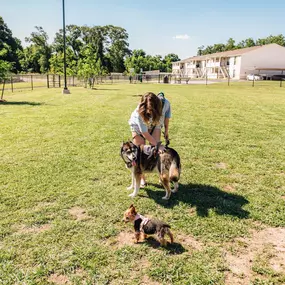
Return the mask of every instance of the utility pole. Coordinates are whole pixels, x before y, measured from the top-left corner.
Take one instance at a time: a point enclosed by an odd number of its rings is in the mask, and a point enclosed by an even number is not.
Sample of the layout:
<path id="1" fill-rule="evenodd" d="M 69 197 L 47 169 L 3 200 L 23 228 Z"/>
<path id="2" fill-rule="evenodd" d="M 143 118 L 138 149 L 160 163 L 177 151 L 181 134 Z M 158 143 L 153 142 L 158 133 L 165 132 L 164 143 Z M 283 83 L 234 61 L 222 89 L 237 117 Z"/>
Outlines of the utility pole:
<path id="1" fill-rule="evenodd" d="M 62 92 L 64 94 L 70 94 L 70 92 L 68 88 L 67 89 L 67 84 L 66 67 L 66 42 L 65 25 L 65 0 L 62 0 L 63 19 L 63 44 L 64 62 L 64 88 Z"/>

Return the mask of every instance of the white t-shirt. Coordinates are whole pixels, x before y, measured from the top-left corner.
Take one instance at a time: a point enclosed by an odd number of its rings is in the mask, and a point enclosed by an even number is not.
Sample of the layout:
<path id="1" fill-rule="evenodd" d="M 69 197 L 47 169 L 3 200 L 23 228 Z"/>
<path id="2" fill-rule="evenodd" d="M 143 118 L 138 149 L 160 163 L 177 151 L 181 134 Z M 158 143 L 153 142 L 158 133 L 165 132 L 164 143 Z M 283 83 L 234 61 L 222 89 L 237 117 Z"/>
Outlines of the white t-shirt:
<path id="1" fill-rule="evenodd" d="M 137 106 L 137 107 L 132 113 L 130 118 L 128 122 L 132 129 L 133 130 L 137 132 L 143 133 L 148 132 L 148 129 L 152 127 L 151 123 L 148 125 L 144 122 L 141 116 L 139 115 L 138 110 L 139 106 Z M 159 125 L 156 127 L 160 127 L 163 128 L 164 126 L 164 122 L 165 118 L 171 118 L 171 109 L 169 101 L 166 99 L 164 99 L 164 102 L 162 111 L 162 115 L 159 121 Z"/>

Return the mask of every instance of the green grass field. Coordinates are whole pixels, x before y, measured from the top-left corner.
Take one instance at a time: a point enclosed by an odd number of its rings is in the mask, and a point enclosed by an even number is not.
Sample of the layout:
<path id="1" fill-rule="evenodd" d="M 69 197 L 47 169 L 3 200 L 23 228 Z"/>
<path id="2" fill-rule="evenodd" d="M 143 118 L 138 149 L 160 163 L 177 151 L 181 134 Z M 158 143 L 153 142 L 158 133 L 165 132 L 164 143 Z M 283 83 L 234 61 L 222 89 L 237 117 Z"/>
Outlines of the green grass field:
<path id="1" fill-rule="evenodd" d="M 99 85 L 97 90 L 78 88 L 71 89 L 71 95 L 61 95 L 61 89 L 40 89 L 5 95 L 6 102 L 0 106 L 0 284 L 196 284 L 252 284 L 256 285 L 285 284 L 285 89 L 277 86 L 262 86 L 253 88 L 247 84 L 215 84 L 207 86 L 190 85 L 186 86 L 149 84 L 120 85 Z M 139 95 L 148 91 L 157 92 L 163 90 L 173 106 L 170 127 L 171 146 L 179 152 L 182 162 L 182 172 L 179 192 L 172 195 L 169 201 L 161 200 L 165 192 L 158 183 L 158 174 L 146 175 L 150 185 L 140 191 L 139 196 L 134 199 L 128 197 L 131 176 L 119 154 L 121 142 L 131 137 L 127 120 L 140 99 Z M 162 219 L 171 224 L 176 243 L 165 248 L 160 247 L 153 238 L 138 244 L 132 244 L 133 226 L 122 222 L 123 213 L 131 203 L 135 204 L 141 214 Z"/>

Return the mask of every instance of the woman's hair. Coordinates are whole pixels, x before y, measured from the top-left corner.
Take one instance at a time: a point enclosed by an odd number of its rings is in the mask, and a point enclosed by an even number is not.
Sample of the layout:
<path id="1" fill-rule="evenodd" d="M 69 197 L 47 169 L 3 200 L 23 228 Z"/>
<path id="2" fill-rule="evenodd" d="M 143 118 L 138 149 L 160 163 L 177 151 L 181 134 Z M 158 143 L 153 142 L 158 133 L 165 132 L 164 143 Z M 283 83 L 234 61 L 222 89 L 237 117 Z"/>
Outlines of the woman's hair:
<path id="1" fill-rule="evenodd" d="M 144 122 L 148 124 L 151 123 L 156 126 L 159 122 L 160 118 L 162 114 L 162 104 L 160 99 L 153 93 L 151 92 L 147 92 L 149 93 L 144 94 L 141 99 L 141 103 L 139 105 L 138 112 L 139 114 L 142 118 Z"/>

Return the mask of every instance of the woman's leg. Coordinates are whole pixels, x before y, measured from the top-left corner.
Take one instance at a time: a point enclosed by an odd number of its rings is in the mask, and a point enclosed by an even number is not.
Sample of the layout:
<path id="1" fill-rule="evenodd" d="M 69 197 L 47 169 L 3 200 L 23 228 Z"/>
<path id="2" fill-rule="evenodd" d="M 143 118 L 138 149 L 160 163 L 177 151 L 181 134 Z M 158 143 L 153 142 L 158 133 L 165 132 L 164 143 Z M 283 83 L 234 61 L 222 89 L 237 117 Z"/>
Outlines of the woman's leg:
<path id="1" fill-rule="evenodd" d="M 137 146 L 141 146 L 139 145 L 145 144 L 145 140 L 142 136 L 137 134 L 136 132 L 132 132 L 132 136 L 133 140 L 132 139 L 133 143 Z"/>

